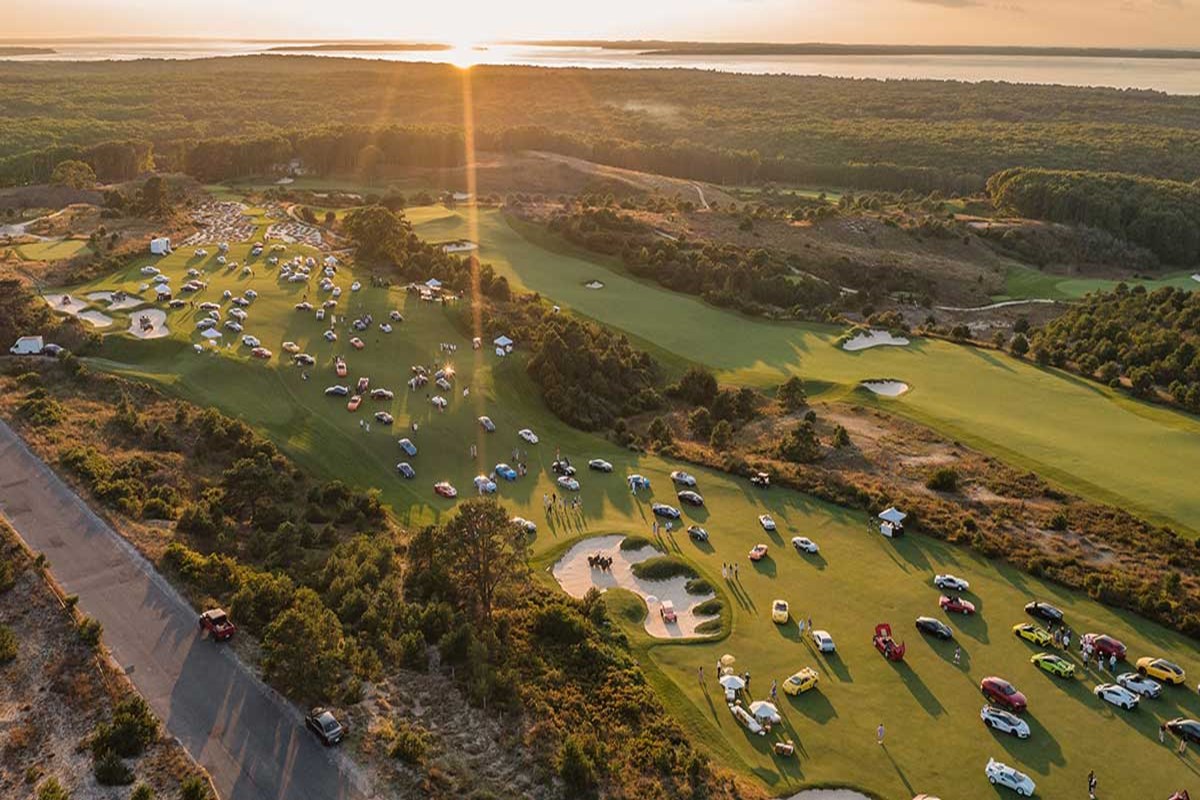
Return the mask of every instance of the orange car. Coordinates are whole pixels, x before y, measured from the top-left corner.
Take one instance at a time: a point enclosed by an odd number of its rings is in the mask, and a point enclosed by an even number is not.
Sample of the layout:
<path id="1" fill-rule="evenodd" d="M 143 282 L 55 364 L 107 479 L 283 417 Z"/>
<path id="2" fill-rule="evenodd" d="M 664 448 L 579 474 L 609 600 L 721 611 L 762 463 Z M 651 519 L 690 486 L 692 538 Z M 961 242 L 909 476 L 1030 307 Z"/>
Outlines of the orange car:
<path id="1" fill-rule="evenodd" d="M 362 401 L 362 397 L 359 395 L 353 395 L 347 403 L 347 410 L 351 412 L 357 411 Z"/>
<path id="2" fill-rule="evenodd" d="M 764 544 L 757 544 L 749 551 L 749 557 L 751 561 L 759 561 L 767 555 L 768 550 L 768 546 Z"/>
<path id="3" fill-rule="evenodd" d="M 350 340 L 350 344 L 357 350 L 362 350 L 365 346 L 364 342 L 360 338 L 355 337 Z"/>

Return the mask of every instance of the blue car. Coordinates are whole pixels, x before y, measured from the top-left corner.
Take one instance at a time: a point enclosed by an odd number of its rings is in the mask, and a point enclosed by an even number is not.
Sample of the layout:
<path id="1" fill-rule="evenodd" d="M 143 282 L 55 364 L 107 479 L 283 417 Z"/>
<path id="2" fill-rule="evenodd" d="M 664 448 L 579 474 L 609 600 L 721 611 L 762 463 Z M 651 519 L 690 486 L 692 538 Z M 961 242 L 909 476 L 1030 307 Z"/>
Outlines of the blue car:
<path id="1" fill-rule="evenodd" d="M 641 474 L 632 474 L 627 479 L 630 486 L 635 489 L 646 489 L 650 488 L 650 480 Z"/>
<path id="2" fill-rule="evenodd" d="M 507 464 L 503 463 L 500 463 L 495 466 L 494 471 L 495 475 L 509 481 L 513 481 L 517 479 L 518 475 L 517 471 Z"/>
<path id="3" fill-rule="evenodd" d="M 670 519 L 679 519 L 681 515 L 680 510 L 670 505 L 659 503 L 652 503 L 652 512 L 657 516 L 664 517 Z"/>
<path id="4" fill-rule="evenodd" d="M 417 455 L 417 447 L 407 438 L 403 438 L 398 441 L 398 444 L 405 453 L 411 457 Z"/>

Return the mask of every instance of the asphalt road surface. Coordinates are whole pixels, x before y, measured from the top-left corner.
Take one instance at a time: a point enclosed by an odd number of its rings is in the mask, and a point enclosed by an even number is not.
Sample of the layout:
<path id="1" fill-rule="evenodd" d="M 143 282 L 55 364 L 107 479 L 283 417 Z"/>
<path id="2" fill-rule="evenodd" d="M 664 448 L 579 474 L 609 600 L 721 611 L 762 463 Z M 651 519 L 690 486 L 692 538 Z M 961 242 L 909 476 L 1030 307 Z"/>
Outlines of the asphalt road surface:
<path id="1" fill-rule="evenodd" d="M 334 749 L 324 748 L 303 726 L 302 715 L 261 682 L 227 648 L 199 635 L 196 613 L 138 552 L 98 516 L 0 421 L 0 511 L 34 551 L 46 554 L 52 574 L 68 593 L 78 595 L 80 610 L 104 624 L 103 641 L 169 730 L 209 772 L 223 800 L 365 800 L 373 796 L 351 762 Z"/>

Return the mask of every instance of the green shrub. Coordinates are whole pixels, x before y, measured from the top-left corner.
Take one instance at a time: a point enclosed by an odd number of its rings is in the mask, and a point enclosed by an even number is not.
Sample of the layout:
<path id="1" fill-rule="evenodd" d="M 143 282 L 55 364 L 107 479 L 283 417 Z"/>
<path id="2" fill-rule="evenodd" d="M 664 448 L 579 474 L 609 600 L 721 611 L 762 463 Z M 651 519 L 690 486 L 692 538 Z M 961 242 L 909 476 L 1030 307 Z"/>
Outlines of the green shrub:
<path id="1" fill-rule="evenodd" d="M 56 777 L 50 777 L 39 786 L 37 793 L 37 800 L 69 800 L 69 794 L 61 785 Z"/>
<path id="2" fill-rule="evenodd" d="M 692 611 L 696 614 L 706 616 L 710 616 L 719 614 L 723 607 L 721 600 L 714 597 L 697 605 Z"/>
<path id="3" fill-rule="evenodd" d="M 720 619 L 711 619 L 698 624 L 694 629 L 696 633 L 703 634 L 716 633 L 720 631 L 722 623 Z"/>
<path id="4" fill-rule="evenodd" d="M 39 388 L 27 394 L 17 410 L 31 425 L 38 427 L 49 427 L 57 424 L 65 418 L 65 410 L 57 401 L 47 395 L 44 389 Z"/>
<path id="5" fill-rule="evenodd" d="M 652 541 L 646 537 L 638 535 L 632 535 L 624 538 L 619 545 L 619 549 L 623 551 L 636 551 L 648 547 L 653 547 Z"/>
<path id="6" fill-rule="evenodd" d="M 535 635 L 547 644 L 555 644 L 570 645 L 579 643 L 587 638 L 587 628 L 582 618 L 573 610 L 560 603 L 538 611 L 533 622 L 533 630 Z"/>
<path id="7" fill-rule="evenodd" d="M 560 751 L 559 775 L 565 784 L 569 796 L 590 795 L 596 783 L 596 778 L 594 762 L 585 751 L 576 736 L 568 735 L 565 740 Z"/>
<path id="8" fill-rule="evenodd" d="M 0 593 L 6 592 L 12 588 L 15 583 L 15 573 L 10 561 L 0 556 Z"/>
<path id="9" fill-rule="evenodd" d="M 7 663 L 12 661 L 16 658 L 18 651 L 18 641 L 15 633 L 7 626 L 0 625 L 0 663 Z"/>
<path id="10" fill-rule="evenodd" d="M 694 578 L 687 581 L 685 589 L 689 594 L 702 595 L 715 593 L 713 587 L 706 579 L 700 578 Z"/>
<path id="11" fill-rule="evenodd" d="M 389 748 L 389 755 L 408 764 L 416 766 L 423 762 L 429 747 L 429 737 L 423 730 L 407 723 L 401 723 Z"/>
<path id="12" fill-rule="evenodd" d="M 82 641 L 90 647 L 96 647 L 99 645 L 103 631 L 103 625 L 99 621 L 89 617 L 84 617 L 77 625 L 77 631 Z"/>
<path id="13" fill-rule="evenodd" d="M 193 776 L 184 780 L 181 785 L 180 796 L 181 800 L 209 800 L 211 796 L 208 786 L 204 780 L 198 776 Z"/>
<path id="14" fill-rule="evenodd" d="M 95 757 L 93 768 L 96 779 L 102 786 L 115 786 L 128 785 L 134 781 L 134 773 L 121 759 L 116 753 L 110 750 L 105 750 Z"/>
<path id="15" fill-rule="evenodd" d="M 958 476 L 955 469 L 947 467 L 943 467 L 935 471 L 926 481 L 926 487 L 932 490 L 942 492 L 955 492 L 958 487 Z"/>
<path id="16" fill-rule="evenodd" d="M 99 725 L 92 739 L 93 752 L 98 754 L 110 750 L 119 756 L 128 758 L 140 755 L 154 740 L 157 733 L 157 722 L 147 702 L 139 695 L 130 695 L 119 702 L 115 708 L 112 722 Z"/>
<path id="17" fill-rule="evenodd" d="M 154 800 L 154 793 L 150 786 L 143 784 L 139 784 L 133 791 L 130 796 L 129 800 Z"/>
<path id="18" fill-rule="evenodd" d="M 676 577 L 694 578 L 698 576 L 693 568 L 679 557 L 668 555 L 664 555 L 651 558 L 633 565 L 632 572 L 636 577 L 646 580 L 664 580 Z"/>

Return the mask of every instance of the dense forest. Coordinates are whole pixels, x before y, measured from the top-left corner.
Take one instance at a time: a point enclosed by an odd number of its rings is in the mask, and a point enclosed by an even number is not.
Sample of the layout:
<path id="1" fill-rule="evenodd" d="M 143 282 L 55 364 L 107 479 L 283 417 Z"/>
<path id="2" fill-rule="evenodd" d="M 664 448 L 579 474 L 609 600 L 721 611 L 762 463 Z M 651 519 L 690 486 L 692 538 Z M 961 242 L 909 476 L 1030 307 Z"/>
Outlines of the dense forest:
<path id="1" fill-rule="evenodd" d="M 1200 260 L 1200 185 L 1127 174 L 1016 168 L 998 173 L 987 180 L 987 190 L 999 209 L 1023 216 L 1065 223 L 1085 225 L 1103 230 L 1146 248 L 1167 264 L 1191 265 Z"/>
<path id="2" fill-rule="evenodd" d="M 1121 283 L 1114 291 L 1090 294 L 1063 314 L 1036 331 L 1030 337 L 1030 351 L 1038 361 L 1074 368 L 1082 374 L 1112 385 L 1128 385 L 1138 396 L 1170 400 L 1192 411 L 1200 412 L 1200 294 L 1168 287 L 1149 292 L 1143 287 L 1130 288 Z"/>
<path id="3" fill-rule="evenodd" d="M 785 76 L 754 76 L 683 70 L 552 70 L 518 67 L 475 67 L 468 73 L 479 149 L 539 148 L 677 176 L 728 183 L 762 179 L 826 182 L 872 189 L 981 189 L 987 175 L 1015 166 L 1126 171 L 1188 182 L 1200 175 L 1200 98 L 1143 91 L 931 81 L 884 81 Z M 189 143 L 246 137 L 295 143 L 292 132 L 346 126 L 463 126 L 463 72 L 451 66 L 289 56 L 261 56 L 190 61 L 0 64 L 0 181 L 33 181 L 34 154 L 48 147 L 84 148 L 105 142 L 148 141 L 160 157 L 160 168 L 183 168 Z"/>

